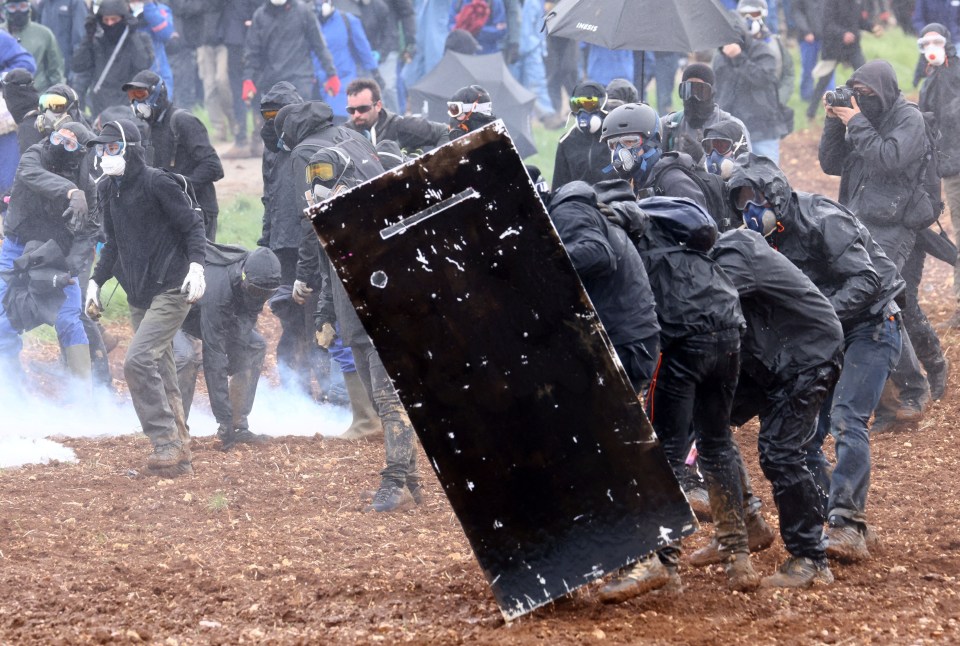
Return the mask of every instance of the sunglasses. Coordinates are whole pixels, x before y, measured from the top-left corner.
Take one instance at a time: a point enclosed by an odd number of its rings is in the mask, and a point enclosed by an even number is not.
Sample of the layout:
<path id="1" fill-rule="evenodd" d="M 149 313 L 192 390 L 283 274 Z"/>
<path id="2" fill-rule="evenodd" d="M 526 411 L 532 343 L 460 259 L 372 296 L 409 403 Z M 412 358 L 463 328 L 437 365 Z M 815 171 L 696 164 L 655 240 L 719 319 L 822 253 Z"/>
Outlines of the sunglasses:
<path id="1" fill-rule="evenodd" d="M 280 109 L 262 109 L 261 112 L 263 119 L 268 121 L 274 119 L 278 113 Z"/>
<path id="2" fill-rule="evenodd" d="M 612 138 L 607 140 L 607 145 L 611 151 L 615 151 L 618 146 L 627 149 L 631 149 L 642 145 L 644 141 L 643 137 L 640 135 L 624 135 L 624 136 Z"/>
<path id="3" fill-rule="evenodd" d="M 4 3 L 4 6 L 7 11 L 14 12 L 25 12 L 30 10 L 30 1 L 22 1 L 20 2 L 8 2 Z"/>
<path id="4" fill-rule="evenodd" d="M 57 131 L 51 133 L 49 140 L 51 144 L 61 146 L 68 152 L 75 152 L 81 147 L 79 143 L 76 139 L 66 136 Z"/>
<path id="5" fill-rule="evenodd" d="M 451 101 L 447 102 L 449 116 L 454 118 L 463 115 L 475 112 L 486 115 L 492 115 L 492 106 L 491 102 L 481 103 L 476 102 L 470 103 Z"/>
<path id="6" fill-rule="evenodd" d="M 715 151 L 720 155 L 725 156 L 731 153 L 734 147 L 734 143 L 732 140 L 725 138 L 704 138 L 701 143 L 704 153 L 708 155 Z"/>
<path id="7" fill-rule="evenodd" d="M 685 101 L 692 99 L 703 102 L 711 100 L 713 96 L 713 87 L 709 83 L 693 81 L 685 81 L 680 84 L 678 89 L 680 98 Z"/>
<path id="8" fill-rule="evenodd" d="M 95 145 L 95 152 L 98 157 L 109 156 L 116 156 L 122 154 L 125 145 L 121 140 L 116 142 L 112 142 Z"/>
<path id="9" fill-rule="evenodd" d="M 578 113 L 579 111 L 594 112 L 598 110 L 600 106 L 600 97 L 577 96 L 579 97 L 571 97 L 569 103 L 571 112 Z"/>
<path id="10" fill-rule="evenodd" d="M 324 182 L 328 182 L 334 178 L 335 167 L 333 163 L 327 162 L 316 162 L 308 164 L 306 171 L 306 181 L 308 185 L 312 184 L 315 179 Z"/>
<path id="11" fill-rule="evenodd" d="M 149 89 L 143 88 L 132 88 L 127 91 L 128 100 L 133 101 L 144 101 L 149 97 L 151 93 Z"/>
<path id="12" fill-rule="evenodd" d="M 351 106 L 346 108 L 347 113 L 352 116 L 356 113 L 365 114 L 373 109 L 374 106 L 371 104 L 365 104 L 367 105 Z"/>
<path id="13" fill-rule="evenodd" d="M 925 36 L 917 40 L 918 48 L 921 52 L 926 48 L 931 46 L 943 48 L 946 44 L 946 40 L 944 36 L 935 35 L 933 36 Z"/>
<path id="14" fill-rule="evenodd" d="M 68 99 L 62 95 L 56 94 L 44 94 L 39 97 L 39 101 L 38 104 L 41 111 L 50 111 L 57 114 L 65 112 L 68 106 Z"/>

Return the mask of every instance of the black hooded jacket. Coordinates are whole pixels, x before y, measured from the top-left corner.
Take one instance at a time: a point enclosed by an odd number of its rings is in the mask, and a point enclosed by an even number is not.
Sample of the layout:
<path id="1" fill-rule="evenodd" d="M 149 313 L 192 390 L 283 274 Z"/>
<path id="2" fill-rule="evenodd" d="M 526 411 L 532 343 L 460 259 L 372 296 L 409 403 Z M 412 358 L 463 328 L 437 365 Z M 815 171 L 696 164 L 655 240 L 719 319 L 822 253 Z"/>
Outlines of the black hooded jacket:
<path id="1" fill-rule="evenodd" d="M 858 81 L 876 92 L 882 106 L 882 113 L 876 123 L 871 123 L 863 113 L 855 114 L 845 127 L 840 118 L 827 118 L 820 142 L 819 161 L 824 173 L 841 176 L 839 202 L 852 211 L 867 227 L 888 256 L 900 268 L 914 246 L 915 233 L 904 224 L 915 191 L 922 161 L 928 147 L 923 117 L 916 105 L 907 102 L 900 92 L 894 70 L 887 61 L 873 60 L 860 67 L 849 80 L 848 85 Z"/>
<path id="2" fill-rule="evenodd" d="M 263 91 L 284 80 L 299 86 L 313 82 L 314 74 L 311 52 L 316 55 L 328 77 L 336 76 L 337 72 L 318 23 L 313 7 L 296 0 L 289 0 L 279 8 L 266 1 L 254 14 L 244 48 L 244 78 L 253 80 L 254 84 Z"/>
<path id="3" fill-rule="evenodd" d="M 802 371 L 837 360 L 843 344 L 843 330 L 831 304 L 810 280 L 784 255 L 772 249 L 760 234 L 746 229 L 738 229 L 722 234 L 710 252 L 737 290 L 747 329 L 742 339 L 741 354 L 742 368 L 760 384 L 782 383 L 793 378 Z"/>
<path id="4" fill-rule="evenodd" d="M 866 15 L 866 2 L 862 0 L 824 0 L 823 5 L 822 30 L 820 36 L 822 48 L 820 54 L 821 60 L 831 60 L 849 63 L 856 59 L 861 50 L 860 37 L 860 30 L 870 30 L 872 25 Z M 843 35 L 847 32 L 853 33 L 856 37 L 850 45 L 843 42 Z"/>
<path id="5" fill-rule="evenodd" d="M 296 191 L 300 186 L 300 179 L 290 174 L 290 152 L 275 147 L 279 136 L 268 123 L 263 132 L 273 133 L 267 139 L 262 160 L 262 172 L 264 188 L 262 200 L 264 208 L 262 236 L 258 244 L 274 250 L 299 248 L 302 238 L 302 217 Z M 262 96 L 260 104 L 281 107 L 304 102 L 293 85 L 287 82 L 279 82 Z"/>
<path id="6" fill-rule="evenodd" d="M 203 221 L 192 208 L 180 185 L 165 172 L 145 166 L 142 146 L 128 145 L 125 153 L 126 169 L 123 177 L 102 179 L 98 186 L 98 203 L 102 209 L 104 231 L 106 240 L 92 278 L 99 286 L 115 276 L 126 293 L 130 304 L 141 309 L 148 309 L 154 297 L 162 292 L 180 288 L 191 263 L 204 264 L 206 239 Z"/>
<path id="7" fill-rule="evenodd" d="M 580 181 L 567 183 L 555 193 L 550 202 L 550 215 L 566 250 L 613 344 L 621 345 L 649 338 L 659 332 L 656 311 L 656 304 L 641 257 L 623 229 L 607 221 L 597 208 L 597 196 L 592 186 Z M 625 196 L 629 197 L 629 186 L 626 190 Z"/>
<path id="8" fill-rule="evenodd" d="M 402 150 L 414 153 L 418 151 L 428 151 L 446 142 L 447 126 L 421 117 L 393 114 L 383 107 L 376 123 L 370 131 L 365 131 L 356 126 L 352 121 L 348 121 L 345 126 L 362 134 L 369 137 L 376 144 L 386 140 L 396 141 Z"/>
<path id="9" fill-rule="evenodd" d="M 944 30 L 948 40 L 946 61 L 940 66 L 929 66 L 927 74 L 920 89 L 919 109 L 924 112 L 931 112 L 936 116 L 937 124 L 941 134 L 939 145 L 940 153 L 940 163 L 939 170 L 941 177 L 952 177 L 960 174 L 960 59 L 953 44 L 949 42 L 949 31 Z"/>
<path id="10" fill-rule="evenodd" d="M 614 173 L 604 173 L 603 169 L 611 164 L 611 155 L 608 145 L 600 140 L 600 131 L 593 133 L 584 133 L 574 125 L 560 140 L 556 152 L 552 185 L 554 190 L 571 181 L 580 180 L 592 185 L 603 180 L 615 178 Z"/>

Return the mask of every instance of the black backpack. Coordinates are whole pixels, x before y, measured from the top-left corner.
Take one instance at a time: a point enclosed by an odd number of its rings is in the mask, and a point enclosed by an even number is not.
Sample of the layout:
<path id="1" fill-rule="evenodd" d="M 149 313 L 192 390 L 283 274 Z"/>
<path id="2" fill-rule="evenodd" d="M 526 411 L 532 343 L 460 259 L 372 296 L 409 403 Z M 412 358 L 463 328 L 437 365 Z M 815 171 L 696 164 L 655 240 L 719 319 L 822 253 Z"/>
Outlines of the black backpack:
<path id="1" fill-rule="evenodd" d="M 706 202 L 704 206 L 708 212 L 714 219 L 721 234 L 740 225 L 740 219 L 733 211 L 726 198 L 726 188 L 725 183 L 721 177 L 709 172 L 697 164 L 687 155 L 682 155 L 676 152 L 666 152 L 654 168 L 649 190 L 652 189 L 652 195 L 665 196 L 662 180 L 666 172 L 673 169 L 679 169 L 698 186 Z"/>

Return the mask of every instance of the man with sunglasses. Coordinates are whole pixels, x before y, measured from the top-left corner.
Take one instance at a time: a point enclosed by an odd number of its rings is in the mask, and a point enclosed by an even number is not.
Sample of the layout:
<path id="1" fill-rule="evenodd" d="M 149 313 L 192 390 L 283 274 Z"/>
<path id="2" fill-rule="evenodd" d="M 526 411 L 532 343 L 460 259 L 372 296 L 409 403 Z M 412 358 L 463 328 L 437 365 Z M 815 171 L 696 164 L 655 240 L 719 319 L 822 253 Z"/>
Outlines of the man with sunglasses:
<path id="1" fill-rule="evenodd" d="M 124 372 L 133 404 L 142 428 L 154 447 L 146 462 L 148 472 L 165 478 L 192 473 L 190 442 L 177 380 L 172 341 L 188 313 L 191 305 L 201 298 L 205 289 L 204 270 L 206 243 L 202 218 L 192 208 L 180 184 L 166 172 L 146 166 L 139 130 L 131 120 L 120 120 L 105 124 L 99 136 L 92 140 L 103 175 L 98 185 L 98 203 L 102 209 L 105 243 L 85 295 L 85 310 L 94 317 L 101 311 L 100 288 L 113 276 L 126 291 L 134 332 L 124 362 Z"/>
<path id="2" fill-rule="evenodd" d="M 31 4 L 28 0 L 6 1 L 3 6 L 4 15 L 6 19 L 4 26 L 33 57 L 37 65 L 37 69 L 34 80 L 35 87 L 42 92 L 52 85 L 65 82 L 64 61 L 60 48 L 52 31 L 46 27 L 31 20 Z"/>
<path id="3" fill-rule="evenodd" d="M 31 146 L 22 156 L 4 224 L 6 238 L 0 250 L 0 270 L 10 269 L 28 243 L 54 241 L 67 260 L 71 282 L 62 289 L 65 297 L 57 315 L 55 327 L 66 364 L 71 375 L 89 389 L 91 382 L 90 342 L 81 318 L 82 295 L 77 277 L 88 271 L 99 231 L 95 208 L 95 185 L 90 174 L 91 168 L 86 146 L 93 135 L 84 125 L 70 121 L 51 133 L 44 142 Z M 13 329 L 0 304 L 0 364 L 5 364 L 4 369 L 19 370 L 18 357 L 22 344 L 18 330 Z M 5 281 L 0 281 L 0 303 L 7 288 Z"/>
<path id="4" fill-rule="evenodd" d="M 714 72 L 710 65 L 703 63 L 692 63 L 683 70 L 678 90 L 683 106 L 682 110 L 668 114 L 664 119 L 663 148 L 665 152 L 679 151 L 688 154 L 697 163 L 704 157 L 700 143 L 703 137 L 704 129 L 720 121 L 735 121 L 739 123 L 745 135 L 747 149 L 750 149 L 749 134 L 742 121 L 723 110 L 716 104 L 714 88 L 716 82 Z"/>
<path id="5" fill-rule="evenodd" d="M 150 125 L 149 140 L 144 144 L 149 165 L 183 175 L 190 182 L 203 212 L 206 237 L 213 242 L 216 237 L 219 208 L 214 183 L 224 177 L 221 160 L 210 142 L 208 132 L 202 122 L 189 111 L 177 108 L 169 98 L 166 86 L 158 74 L 150 70 L 142 70 L 122 86 L 127 95 L 130 106 L 137 118 Z"/>
<path id="6" fill-rule="evenodd" d="M 608 166 L 610 153 L 607 147 L 600 139 L 600 132 L 603 121 L 608 112 L 606 108 L 608 95 L 606 89 L 602 84 L 592 81 L 583 81 L 575 87 L 569 101 L 570 113 L 575 120 L 574 125 L 560 138 L 555 157 L 553 181 L 554 191 L 570 181 L 580 180 L 592 185 L 611 177 L 602 170 Z"/>
<path id="7" fill-rule="evenodd" d="M 374 146 L 385 140 L 395 140 L 402 150 L 414 153 L 431 150 L 443 140 L 447 130 L 444 124 L 433 122 L 421 117 L 397 115 L 386 109 L 381 99 L 381 88 L 375 80 L 367 78 L 361 78 L 351 81 L 346 90 L 349 119 L 346 125 L 366 136 Z"/>

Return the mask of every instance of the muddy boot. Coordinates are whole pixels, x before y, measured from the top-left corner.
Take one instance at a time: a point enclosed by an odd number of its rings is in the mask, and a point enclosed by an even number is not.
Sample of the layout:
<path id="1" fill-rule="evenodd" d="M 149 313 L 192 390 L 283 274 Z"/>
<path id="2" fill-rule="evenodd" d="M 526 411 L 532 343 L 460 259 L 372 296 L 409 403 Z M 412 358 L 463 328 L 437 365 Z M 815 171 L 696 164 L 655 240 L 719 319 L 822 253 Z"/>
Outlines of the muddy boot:
<path id="1" fill-rule="evenodd" d="M 671 573 L 656 554 L 652 554 L 631 565 L 624 568 L 600 590 L 599 598 L 604 603 L 620 603 L 634 597 L 662 588 L 671 582 Z"/>
<path id="2" fill-rule="evenodd" d="M 362 439 L 374 440 L 383 438 L 383 428 L 376 410 L 357 372 L 354 371 L 343 373 L 344 382 L 349 395 L 353 417 L 351 424 L 345 432 L 338 437 L 349 440 Z"/>
<path id="3" fill-rule="evenodd" d="M 730 590 L 745 592 L 756 590 L 760 584 L 760 577 L 753 567 L 748 553 L 735 554 L 725 565 L 725 570 L 727 577 L 727 584 Z"/>
<path id="4" fill-rule="evenodd" d="M 827 541 L 826 554 L 830 557 L 845 563 L 854 563 L 868 560 L 870 556 L 864 534 L 856 523 L 846 522 L 840 518 L 832 517 L 825 533 Z"/>
<path id="5" fill-rule="evenodd" d="M 943 356 L 941 360 L 936 361 L 927 372 L 927 377 L 930 388 L 930 395 L 932 400 L 937 401 L 943 398 L 947 384 L 950 368 L 950 363 L 947 357 Z"/>
<path id="6" fill-rule="evenodd" d="M 190 456 L 189 449 L 185 449 L 182 442 L 179 439 L 174 441 L 156 445 L 152 454 L 147 459 L 147 466 L 149 470 L 164 469 L 178 466 L 182 462 L 190 463 Z"/>
<path id="7" fill-rule="evenodd" d="M 405 486 L 398 486 L 392 483 L 384 482 L 373 496 L 371 504 L 364 508 L 364 511 L 385 512 L 399 511 L 413 507 L 416 504 L 412 496 Z"/>
<path id="8" fill-rule="evenodd" d="M 750 552 L 756 552 L 768 549 L 775 539 L 776 535 L 774 531 L 766 522 L 758 511 L 747 512 L 746 525 L 748 540 L 748 547 Z M 709 565 L 720 564 L 727 562 L 729 558 L 728 554 L 722 551 L 718 540 L 714 537 L 708 545 L 696 551 L 691 555 L 690 564 L 695 567 L 705 567 Z"/>
<path id="9" fill-rule="evenodd" d="M 816 585 L 828 585 L 834 583 L 834 578 L 825 559 L 823 563 L 816 563 L 812 558 L 791 556 L 781 565 L 776 573 L 762 579 L 761 586 L 765 588 L 806 588 Z"/>
<path id="10" fill-rule="evenodd" d="M 705 488 L 698 487 L 685 492 L 689 503 L 697 518 L 701 522 L 712 522 L 713 516 L 710 504 L 709 494 Z"/>
<path id="11" fill-rule="evenodd" d="M 91 375 L 92 366 L 90 354 L 89 345 L 85 344 L 64 347 L 62 351 L 68 369 L 71 374 L 81 386 L 84 392 L 90 394 L 92 386 Z"/>
<path id="12" fill-rule="evenodd" d="M 247 429 L 238 429 L 233 432 L 232 444 L 240 444 L 263 445 L 269 443 L 270 437 L 264 434 L 256 434 Z"/>

